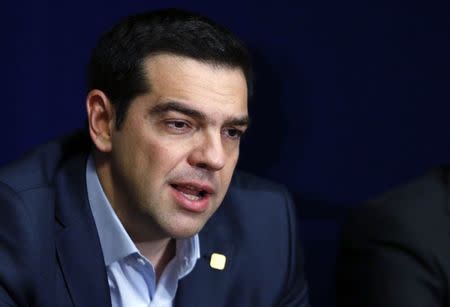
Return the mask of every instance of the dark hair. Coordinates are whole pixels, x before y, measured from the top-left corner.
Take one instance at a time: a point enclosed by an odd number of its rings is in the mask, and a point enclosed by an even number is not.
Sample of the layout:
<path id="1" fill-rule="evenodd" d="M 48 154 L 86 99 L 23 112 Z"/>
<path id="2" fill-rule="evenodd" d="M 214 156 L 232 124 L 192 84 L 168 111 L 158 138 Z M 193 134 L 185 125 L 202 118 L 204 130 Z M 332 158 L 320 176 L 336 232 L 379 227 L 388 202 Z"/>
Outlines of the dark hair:
<path id="1" fill-rule="evenodd" d="M 178 9 L 165 9 L 156 11 L 144 13 L 128 17 L 116 25 L 101 37 L 92 53 L 88 68 L 88 91 L 95 89 L 102 90 L 116 107 L 116 127 L 119 129 L 125 117 L 130 103 L 134 98 L 151 90 L 149 81 L 143 68 L 143 63 L 149 56 L 162 53 L 166 53 L 188 57 L 203 62 L 221 66 L 242 69 L 246 78 L 249 95 L 252 91 L 252 73 L 249 52 L 243 43 L 227 29 L 203 16 Z"/>

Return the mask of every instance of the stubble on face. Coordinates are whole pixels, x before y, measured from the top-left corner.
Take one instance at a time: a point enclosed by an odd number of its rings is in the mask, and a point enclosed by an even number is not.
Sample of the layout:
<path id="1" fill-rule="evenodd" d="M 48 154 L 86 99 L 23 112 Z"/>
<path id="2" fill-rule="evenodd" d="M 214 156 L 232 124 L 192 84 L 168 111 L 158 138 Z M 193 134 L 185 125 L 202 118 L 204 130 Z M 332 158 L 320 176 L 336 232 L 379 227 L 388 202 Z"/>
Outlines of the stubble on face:
<path id="1" fill-rule="evenodd" d="M 109 187 L 105 191 L 121 221 L 134 240 L 145 241 L 157 239 L 189 237 L 200 231 L 206 222 L 217 209 L 222 201 L 228 188 L 239 154 L 239 143 L 240 135 L 246 128 L 248 119 L 247 110 L 247 90 L 245 78 L 240 69 L 216 66 L 199 62 L 188 58 L 163 54 L 150 57 L 144 65 L 151 85 L 151 92 L 140 96 L 132 101 L 121 129 L 112 131 L 112 148 L 109 161 Z"/>

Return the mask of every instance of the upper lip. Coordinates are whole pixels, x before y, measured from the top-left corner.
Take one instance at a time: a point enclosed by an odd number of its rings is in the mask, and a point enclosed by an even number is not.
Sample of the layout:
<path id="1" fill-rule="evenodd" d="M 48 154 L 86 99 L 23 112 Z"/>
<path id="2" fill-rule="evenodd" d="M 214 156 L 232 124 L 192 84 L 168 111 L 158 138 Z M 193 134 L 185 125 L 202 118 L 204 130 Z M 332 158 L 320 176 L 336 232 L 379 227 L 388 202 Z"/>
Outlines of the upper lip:
<path id="1" fill-rule="evenodd" d="M 206 192 L 208 194 L 212 194 L 214 193 L 214 189 L 210 184 L 206 183 L 199 182 L 193 181 L 181 181 L 177 182 L 171 182 L 170 185 L 175 186 L 182 186 L 187 187 L 200 191 Z"/>

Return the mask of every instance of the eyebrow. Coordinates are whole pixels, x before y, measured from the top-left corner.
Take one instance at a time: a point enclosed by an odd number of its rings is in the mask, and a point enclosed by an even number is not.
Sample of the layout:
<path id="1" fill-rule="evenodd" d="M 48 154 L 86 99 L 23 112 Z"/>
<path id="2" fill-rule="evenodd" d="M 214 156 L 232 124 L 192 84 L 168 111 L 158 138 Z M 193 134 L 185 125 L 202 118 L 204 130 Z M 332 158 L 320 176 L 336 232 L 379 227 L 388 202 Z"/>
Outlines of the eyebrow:
<path id="1" fill-rule="evenodd" d="M 178 112 L 183 114 L 197 119 L 203 121 L 208 121 L 208 116 L 204 113 L 198 110 L 193 109 L 189 107 L 182 103 L 174 101 L 167 101 L 169 102 L 162 103 L 155 106 L 150 110 L 150 115 L 158 115 L 166 113 L 171 111 Z M 227 118 L 224 122 L 225 125 L 248 126 L 250 121 L 249 117 L 247 115 L 240 117 L 231 117 Z"/>
<path id="2" fill-rule="evenodd" d="M 244 117 L 236 118 L 230 118 L 226 120 L 225 121 L 225 125 L 230 126 L 248 126 L 250 121 L 249 117 L 247 116 L 242 116 Z"/>

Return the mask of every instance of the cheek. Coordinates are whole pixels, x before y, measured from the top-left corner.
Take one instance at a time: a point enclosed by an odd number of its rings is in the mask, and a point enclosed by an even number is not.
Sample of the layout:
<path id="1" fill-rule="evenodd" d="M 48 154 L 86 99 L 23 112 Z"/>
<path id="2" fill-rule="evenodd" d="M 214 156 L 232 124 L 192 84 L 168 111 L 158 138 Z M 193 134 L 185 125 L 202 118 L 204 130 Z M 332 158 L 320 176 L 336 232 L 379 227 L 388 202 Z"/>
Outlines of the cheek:
<path id="1" fill-rule="evenodd" d="M 239 155 L 239 147 L 233 149 L 228 153 L 227 157 L 228 159 L 227 163 L 230 167 L 234 169 L 238 161 Z"/>
<path id="2" fill-rule="evenodd" d="M 222 179 L 224 183 L 229 184 L 229 180 L 230 181 L 236 167 L 238 159 L 238 154 L 231 154 L 231 155 L 227 157 L 227 162 L 223 170 L 222 171 Z"/>
<path id="3" fill-rule="evenodd" d="M 147 142 L 145 153 L 141 153 L 142 157 L 146 159 L 151 169 L 148 171 L 152 171 L 160 173 L 169 172 L 180 164 L 185 160 L 187 156 L 189 151 L 187 146 L 181 142 L 177 141 L 165 141 L 155 140 L 157 141 Z M 167 174 L 162 174 L 160 175 L 164 176 Z"/>

